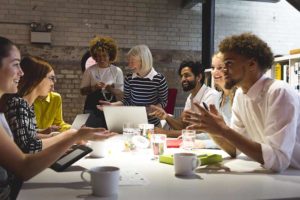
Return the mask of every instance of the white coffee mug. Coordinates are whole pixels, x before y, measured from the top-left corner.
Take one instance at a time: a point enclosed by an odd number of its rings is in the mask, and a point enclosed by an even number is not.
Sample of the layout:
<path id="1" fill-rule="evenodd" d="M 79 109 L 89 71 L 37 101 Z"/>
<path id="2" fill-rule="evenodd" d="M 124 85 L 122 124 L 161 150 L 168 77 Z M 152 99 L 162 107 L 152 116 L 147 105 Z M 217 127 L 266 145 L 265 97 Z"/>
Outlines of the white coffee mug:
<path id="1" fill-rule="evenodd" d="M 200 165 L 199 161 L 197 158 L 196 154 L 190 153 L 175 153 L 174 156 L 174 163 L 175 175 L 180 175 L 185 176 L 192 175 L 194 174 L 194 170 Z"/>
<path id="2" fill-rule="evenodd" d="M 90 154 L 91 157 L 103 157 L 107 156 L 108 152 L 108 149 L 106 141 L 90 141 L 90 146 L 93 150 Z"/>
<path id="3" fill-rule="evenodd" d="M 96 196 L 102 197 L 106 197 L 110 196 L 115 195 L 118 193 L 118 189 L 120 174 L 120 170 L 118 167 L 108 166 L 104 166 L 100 167 L 96 167 L 89 170 L 82 171 L 81 176 L 82 180 L 91 184 L 92 188 L 92 194 Z M 85 178 L 84 175 L 85 173 L 89 173 L 91 177 L 90 181 Z"/>

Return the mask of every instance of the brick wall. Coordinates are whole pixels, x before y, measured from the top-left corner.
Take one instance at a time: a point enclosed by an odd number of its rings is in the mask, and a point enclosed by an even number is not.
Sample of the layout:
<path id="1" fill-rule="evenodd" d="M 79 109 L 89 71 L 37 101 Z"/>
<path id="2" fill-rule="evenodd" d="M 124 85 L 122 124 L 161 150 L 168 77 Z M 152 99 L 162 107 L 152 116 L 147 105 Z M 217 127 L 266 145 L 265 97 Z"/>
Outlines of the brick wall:
<path id="1" fill-rule="evenodd" d="M 169 86 L 179 88 L 179 94 L 177 100 L 177 106 L 183 106 L 186 96 L 181 90 L 180 84 L 178 84 L 177 68 L 182 59 L 196 59 L 201 58 L 201 5 L 197 6 L 191 10 L 180 9 L 181 0 L 44 0 L 0 0 L 0 35 L 8 37 L 19 44 L 23 55 L 27 54 L 38 55 L 48 60 L 56 66 L 55 70 L 59 79 L 56 85 L 56 90 L 62 94 L 64 114 L 67 121 L 72 121 L 76 113 L 82 112 L 84 99 L 79 93 L 79 87 L 81 76 L 80 61 L 87 48 L 88 41 L 96 34 L 108 35 L 116 39 L 120 48 L 119 58 L 116 64 L 122 67 L 125 66 L 125 54 L 129 48 L 137 44 L 148 44 L 153 53 L 156 69 L 166 75 Z M 300 13 L 285 1 L 277 3 L 265 3 L 231 0 L 216 0 L 216 28 L 215 39 L 216 47 L 218 42 L 228 35 L 249 31 L 256 33 L 268 42 L 276 54 L 286 54 L 290 48 L 300 48 Z M 34 21 L 44 23 L 52 23 L 54 27 L 52 34 L 52 45 L 36 45 L 30 44 L 30 34 L 29 23 Z"/>
<path id="2" fill-rule="evenodd" d="M 72 121 L 75 115 L 82 112 L 84 103 L 85 97 L 80 95 L 80 85 L 82 74 L 80 63 L 81 61 L 81 56 L 87 51 L 87 47 L 53 47 L 37 45 L 19 45 L 23 56 L 29 54 L 42 57 L 49 61 L 54 67 L 58 79 L 54 89 L 61 94 L 63 98 L 63 103 L 64 117 L 66 121 Z M 152 49 L 152 53 L 155 61 L 154 64 L 156 70 L 162 73 L 166 76 L 169 88 L 178 88 L 177 106 L 181 106 L 184 104 L 187 94 L 182 92 L 179 82 L 179 78 L 177 74 L 177 70 L 181 60 L 191 59 L 195 60 L 200 57 L 201 52 L 197 51 L 167 50 Z M 127 48 L 120 48 L 117 60 L 115 64 L 125 71 L 126 61 L 126 56 L 125 56 L 129 49 Z"/>

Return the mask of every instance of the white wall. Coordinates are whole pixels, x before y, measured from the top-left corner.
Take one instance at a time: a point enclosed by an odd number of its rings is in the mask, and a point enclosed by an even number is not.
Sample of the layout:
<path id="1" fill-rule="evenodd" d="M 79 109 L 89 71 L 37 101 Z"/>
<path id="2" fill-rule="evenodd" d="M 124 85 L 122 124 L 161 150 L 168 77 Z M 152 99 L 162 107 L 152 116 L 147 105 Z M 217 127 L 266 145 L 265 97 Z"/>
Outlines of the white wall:
<path id="1" fill-rule="evenodd" d="M 255 2 L 231 0 L 217 0 L 216 9 L 216 22 L 215 27 L 216 35 L 215 39 L 217 44 L 225 36 L 239 33 L 247 31 L 251 31 L 259 36 L 269 44 L 273 50 L 274 54 L 287 54 L 290 49 L 300 48 L 300 12 L 297 10 L 284 0 L 277 3 L 271 3 Z"/>

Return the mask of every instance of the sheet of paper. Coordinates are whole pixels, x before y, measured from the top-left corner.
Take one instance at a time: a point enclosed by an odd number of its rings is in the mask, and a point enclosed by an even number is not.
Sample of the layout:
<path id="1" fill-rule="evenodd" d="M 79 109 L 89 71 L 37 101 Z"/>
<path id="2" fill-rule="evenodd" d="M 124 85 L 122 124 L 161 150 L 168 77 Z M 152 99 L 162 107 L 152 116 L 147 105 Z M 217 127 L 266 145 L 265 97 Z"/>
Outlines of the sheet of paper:
<path id="1" fill-rule="evenodd" d="M 141 174 L 140 172 L 128 170 L 121 170 L 120 176 L 120 180 L 119 185 L 122 186 L 128 186 L 145 185 L 149 184 L 149 182 L 146 177 Z"/>
<path id="2" fill-rule="evenodd" d="M 251 172 L 268 171 L 264 169 L 263 169 L 259 163 L 253 161 L 238 159 L 234 160 L 231 160 L 225 163 L 224 165 L 229 168 L 231 172 Z"/>

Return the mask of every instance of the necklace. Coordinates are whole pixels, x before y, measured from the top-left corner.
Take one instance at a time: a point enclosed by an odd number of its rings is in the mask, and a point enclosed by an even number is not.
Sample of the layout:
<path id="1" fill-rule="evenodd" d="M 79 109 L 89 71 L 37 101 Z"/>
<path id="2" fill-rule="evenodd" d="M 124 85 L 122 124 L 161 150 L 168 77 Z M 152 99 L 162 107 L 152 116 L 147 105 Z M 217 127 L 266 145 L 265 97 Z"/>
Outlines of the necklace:
<path id="1" fill-rule="evenodd" d="M 108 93 L 104 90 L 106 89 L 102 89 L 101 91 L 103 96 L 105 100 L 110 102 L 111 100 L 112 102 L 113 97 L 113 95 L 112 92 L 109 99 L 106 95 Z"/>
<path id="2" fill-rule="evenodd" d="M 107 74 L 107 71 L 109 71 L 111 75 L 113 82 L 116 82 L 116 74 L 113 73 L 111 68 L 111 64 L 108 68 L 108 70 L 105 70 L 102 74 L 101 72 L 101 68 L 97 70 L 96 79 L 100 82 L 104 82 L 103 80 L 105 75 Z M 104 97 L 105 100 L 110 102 L 111 100 L 112 102 L 113 96 L 112 92 L 110 92 L 106 91 L 103 87 L 101 91 L 103 97 Z M 110 98 L 108 98 L 107 94 L 110 93 Z"/>

